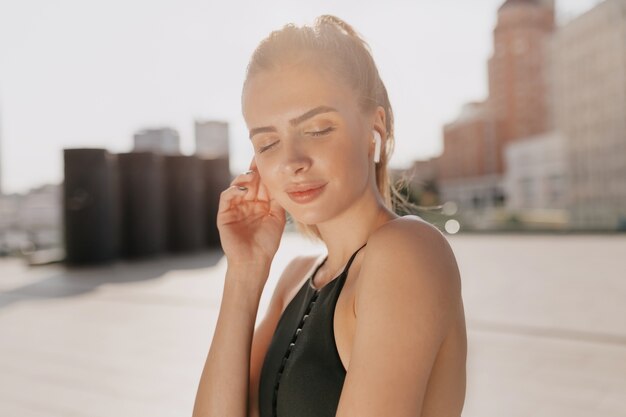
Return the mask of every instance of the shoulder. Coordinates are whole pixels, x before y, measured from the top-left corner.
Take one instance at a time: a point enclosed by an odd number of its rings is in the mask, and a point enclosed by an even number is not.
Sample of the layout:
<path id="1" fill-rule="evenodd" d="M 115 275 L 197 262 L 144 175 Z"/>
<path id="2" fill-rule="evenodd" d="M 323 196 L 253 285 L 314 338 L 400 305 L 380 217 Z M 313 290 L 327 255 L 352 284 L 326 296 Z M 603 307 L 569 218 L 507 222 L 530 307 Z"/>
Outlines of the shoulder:
<path id="1" fill-rule="evenodd" d="M 279 278 L 275 288 L 275 296 L 281 300 L 281 306 L 284 308 L 295 294 L 294 293 L 302 282 L 304 277 L 308 275 L 308 271 L 312 270 L 320 256 L 310 255 L 305 256 L 298 256 L 292 259 L 285 268 Z"/>
<path id="2" fill-rule="evenodd" d="M 316 262 L 317 256 L 298 256 L 290 261 L 279 276 L 275 284 L 271 290 L 271 295 L 266 314 L 266 322 L 271 323 L 272 333 L 280 317 L 285 308 L 298 291 L 298 284 L 302 285 L 303 278 Z"/>
<path id="3" fill-rule="evenodd" d="M 453 252 L 445 236 L 438 228 L 416 216 L 412 215 L 397 218 L 386 223 L 373 232 L 369 239 L 366 248 L 367 260 L 389 264 L 392 261 L 414 261 L 419 258 L 429 264 L 444 263 L 452 263 L 456 264 Z"/>
<path id="4" fill-rule="evenodd" d="M 373 232 L 368 241 L 359 273 L 359 281 L 355 309 L 358 315 L 358 298 L 365 300 L 387 292 L 391 299 L 400 300 L 406 298 L 407 302 L 411 297 L 432 297 L 436 299 L 445 299 L 454 304 L 460 296 L 461 290 L 460 275 L 454 254 L 446 238 L 441 231 L 429 223 L 416 216 L 406 216 L 397 218 L 386 223 Z"/>
<path id="5" fill-rule="evenodd" d="M 355 310 L 355 331 L 349 365 L 336 416 L 419 415 L 431 378 L 435 361 L 439 356 L 445 340 L 457 328 L 463 316 L 458 273 L 452 252 L 443 234 L 435 227 L 414 216 L 409 216 L 390 220 L 371 234 L 363 256 L 356 281 Z"/>
<path id="6" fill-rule="evenodd" d="M 428 245 L 447 246 L 447 241 L 445 237 L 439 229 L 415 215 L 411 215 L 396 218 L 390 221 L 381 226 L 373 232 L 368 241 L 368 246 L 377 246 L 377 247 L 390 245 L 395 249 L 402 244 L 408 244 L 412 248 L 416 246 Z"/>

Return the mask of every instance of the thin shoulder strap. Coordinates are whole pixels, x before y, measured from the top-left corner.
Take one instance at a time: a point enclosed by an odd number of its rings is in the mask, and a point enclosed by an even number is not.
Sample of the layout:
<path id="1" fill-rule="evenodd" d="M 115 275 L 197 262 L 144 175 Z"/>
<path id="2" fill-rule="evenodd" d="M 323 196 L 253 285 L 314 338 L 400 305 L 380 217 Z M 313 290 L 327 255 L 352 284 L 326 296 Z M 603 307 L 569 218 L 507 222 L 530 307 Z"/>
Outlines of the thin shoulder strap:
<path id="1" fill-rule="evenodd" d="M 344 269 L 344 273 L 348 270 L 355 257 L 360 250 L 368 244 L 366 243 L 365 243 L 353 253 L 346 265 L 346 266 Z"/>

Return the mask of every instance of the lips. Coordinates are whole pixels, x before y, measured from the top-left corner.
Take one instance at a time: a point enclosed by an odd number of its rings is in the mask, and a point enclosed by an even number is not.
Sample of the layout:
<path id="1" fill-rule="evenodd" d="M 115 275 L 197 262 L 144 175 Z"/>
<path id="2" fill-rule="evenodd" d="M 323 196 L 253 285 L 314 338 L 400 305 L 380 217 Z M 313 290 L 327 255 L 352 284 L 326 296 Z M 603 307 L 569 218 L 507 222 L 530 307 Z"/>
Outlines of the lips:
<path id="1" fill-rule="evenodd" d="M 298 184 L 290 186 L 286 191 L 291 200 L 298 203 L 307 203 L 314 200 L 316 198 L 322 193 L 325 188 L 325 183 L 311 183 L 307 184 Z"/>
<path id="2" fill-rule="evenodd" d="M 288 193 L 294 193 L 303 192 L 311 190 L 316 189 L 326 184 L 321 182 L 318 182 L 314 183 L 304 183 L 294 184 L 288 187 L 284 190 Z"/>

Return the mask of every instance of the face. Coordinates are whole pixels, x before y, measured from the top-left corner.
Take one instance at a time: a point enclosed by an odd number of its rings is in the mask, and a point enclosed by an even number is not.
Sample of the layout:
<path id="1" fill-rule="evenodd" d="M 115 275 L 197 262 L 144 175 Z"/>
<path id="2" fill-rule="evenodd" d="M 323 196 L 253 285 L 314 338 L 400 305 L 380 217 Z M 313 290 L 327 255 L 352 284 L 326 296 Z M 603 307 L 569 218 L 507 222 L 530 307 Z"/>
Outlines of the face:
<path id="1" fill-rule="evenodd" d="M 249 131 L 259 175 L 272 196 L 296 220 L 306 224 L 318 224 L 343 212 L 362 196 L 373 183 L 374 166 L 371 161 L 372 121 L 359 108 L 356 95 L 353 91 L 323 74 L 308 70 L 302 66 L 286 66 L 279 69 L 264 71 L 256 74 L 247 82 L 243 95 L 243 112 Z"/>

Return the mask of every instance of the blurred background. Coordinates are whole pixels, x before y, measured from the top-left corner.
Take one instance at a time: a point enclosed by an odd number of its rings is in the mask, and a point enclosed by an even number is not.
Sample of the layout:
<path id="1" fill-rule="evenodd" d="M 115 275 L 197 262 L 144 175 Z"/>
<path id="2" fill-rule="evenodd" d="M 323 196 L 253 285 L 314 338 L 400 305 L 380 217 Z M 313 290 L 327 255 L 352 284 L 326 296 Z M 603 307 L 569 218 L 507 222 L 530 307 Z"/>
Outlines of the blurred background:
<path id="1" fill-rule="evenodd" d="M 389 92 L 396 119 L 396 147 L 391 162 L 393 178 L 409 200 L 424 207 L 418 214 L 445 233 L 460 264 L 468 330 L 468 390 L 464 416 L 626 416 L 626 115 L 626 0 L 492 0 L 419 2 L 319 1 L 314 4 L 284 1 L 223 3 L 188 0 L 86 2 L 82 1 L 0 0 L 0 416 L 190 415 L 197 384 L 217 318 L 225 269 L 215 223 L 218 197 L 234 175 L 246 170 L 253 153 L 239 105 L 247 61 L 260 40 L 288 22 L 311 23 L 318 14 L 335 14 L 354 26 L 367 39 Z M 324 253 L 324 247 L 299 236 L 288 226 L 258 310 L 261 319 L 281 268 L 295 255 Z"/>

